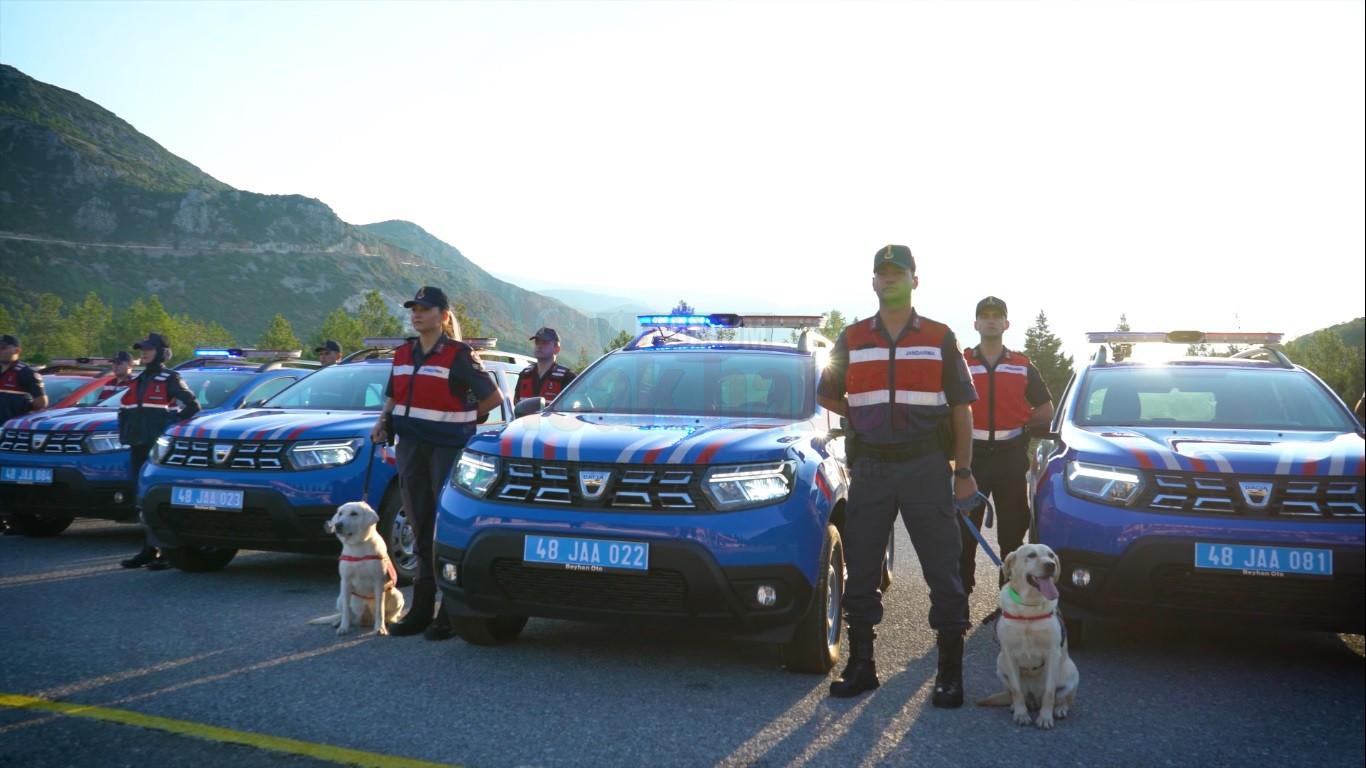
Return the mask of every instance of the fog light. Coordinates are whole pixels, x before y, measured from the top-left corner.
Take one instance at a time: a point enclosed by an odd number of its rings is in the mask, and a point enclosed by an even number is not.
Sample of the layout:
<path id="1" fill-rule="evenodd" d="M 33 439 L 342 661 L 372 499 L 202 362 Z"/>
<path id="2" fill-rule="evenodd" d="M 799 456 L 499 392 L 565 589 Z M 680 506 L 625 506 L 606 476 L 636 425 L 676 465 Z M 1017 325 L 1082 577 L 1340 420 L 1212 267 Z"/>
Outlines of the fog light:
<path id="1" fill-rule="evenodd" d="M 770 607 L 776 604 L 777 600 L 777 593 L 775 587 L 768 585 L 760 585 L 756 590 L 755 599 L 758 604 L 763 607 Z"/>
<path id="2" fill-rule="evenodd" d="M 123 503 L 125 498 L 123 492 L 113 492 L 113 499 L 114 503 L 119 504 Z"/>
<path id="3" fill-rule="evenodd" d="M 1072 570 L 1071 580 L 1075 587 L 1085 588 L 1091 583 L 1092 575 L 1088 569 L 1084 568 L 1076 568 Z"/>
<path id="4" fill-rule="evenodd" d="M 444 563 L 442 569 L 443 579 L 451 583 L 455 583 L 457 580 L 458 573 L 455 565 L 451 563 Z"/>

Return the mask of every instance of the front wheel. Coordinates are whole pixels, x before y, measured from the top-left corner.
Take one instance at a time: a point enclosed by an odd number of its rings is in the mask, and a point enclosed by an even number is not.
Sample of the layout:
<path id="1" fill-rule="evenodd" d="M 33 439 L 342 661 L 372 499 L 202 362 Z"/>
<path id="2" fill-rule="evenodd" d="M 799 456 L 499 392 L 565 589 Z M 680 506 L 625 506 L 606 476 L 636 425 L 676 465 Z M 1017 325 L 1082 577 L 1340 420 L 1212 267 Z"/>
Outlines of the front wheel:
<path id="1" fill-rule="evenodd" d="M 181 571 L 198 573 L 215 572 L 223 569 L 237 554 L 237 549 L 192 546 L 188 547 L 162 548 L 162 555 L 170 564 Z"/>
<path id="2" fill-rule="evenodd" d="M 527 616 L 497 616 L 492 618 L 466 617 L 455 617 L 453 621 L 457 631 L 463 639 L 471 644 L 489 646 L 505 644 L 514 640 L 519 636 L 528 621 Z"/>
<path id="3" fill-rule="evenodd" d="M 399 586 L 408 586 L 418 574 L 419 559 L 416 552 L 415 534 L 408 521 L 402 506 L 401 494 L 396 490 L 389 494 L 381 509 L 379 528 L 385 540 L 389 555 L 397 574 Z"/>
<path id="4" fill-rule="evenodd" d="M 788 671 L 821 674 L 827 674 L 837 662 L 840 650 L 842 623 L 842 602 L 845 574 L 842 541 L 839 531 L 834 525 L 827 525 L 819 567 L 819 574 L 810 605 L 796 629 L 792 640 L 782 646 L 784 661 Z"/>
<path id="5" fill-rule="evenodd" d="M 13 516 L 12 521 L 15 528 L 22 534 L 29 537 L 46 537 L 58 535 L 69 527 L 73 523 L 74 517 L 40 517 L 32 515 L 21 514 Z"/>

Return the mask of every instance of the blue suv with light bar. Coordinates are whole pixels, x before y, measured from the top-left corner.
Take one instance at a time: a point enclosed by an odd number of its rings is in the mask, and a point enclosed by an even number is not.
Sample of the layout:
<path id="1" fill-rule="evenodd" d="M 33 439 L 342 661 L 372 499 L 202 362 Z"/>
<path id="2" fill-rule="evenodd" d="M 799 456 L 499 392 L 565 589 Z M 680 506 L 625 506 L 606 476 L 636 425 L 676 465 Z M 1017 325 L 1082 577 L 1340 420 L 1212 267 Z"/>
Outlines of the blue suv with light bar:
<path id="1" fill-rule="evenodd" d="M 61 533 L 78 517 L 135 522 L 135 479 L 129 477 L 129 449 L 119 442 L 117 411 L 122 391 L 93 406 L 54 409 L 12 419 L 0 431 L 0 513 L 19 531 L 30 536 L 49 536 Z M 299 351 L 197 350 L 194 358 L 176 366 L 189 390 L 195 393 L 206 415 L 260 403 L 309 373 L 317 364 L 299 360 Z"/>
<path id="2" fill-rule="evenodd" d="M 413 536 L 402 510 L 392 446 L 372 447 L 368 436 L 381 410 L 395 347 L 405 342 L 403 338 L 369 338 L 362 349 L 337 364 L 317 371 L 261 405 L 236 412 L 202 415 L 171 429 L 159 440 L 142 475 L 138 494 L 146 523 L 166 546 L 163 554 L 172 565 L 184 571 L 201 572 L 223 569 L 241 549 L 335 555 L 340 544 L 323 526 L 340 504 L 361 499 L 365 490 L 381 517 L 380 526 L 401 579 L 408 582 L 416 571 Z M 496 428 L 512 417 L 511 395 L 518 371 L 535 361 L 526 356 L 494 351 L 495 339 L 470 339 L 485 367 L 505 396 L 504 411 L 493 413 L 481 429 Z"/>
<path id="3" fill-rule="evenodd" d="M 844 563 L 841 537 L 847 482 L 839 418 L 816 405 L 815 388 L 832 343 L 811 330 L 803 331 L 794 344 L 788 329 L 818 327 L 820 316 L 645 315 L 640 335 L 587 368 L 549 406 L 537 399 L 522 401 L 517 411 L 531 410 L 502 429 L 471 438 L 441 498 L 436 532 L 437 573 L 445 607 L 465 641 L 480 644 L 506 643 L 518 635 L 530 617 L 707 625 L 781 645 L 789 670 L 827 673 L 839 654 Z M 736 338 L 767 333 L 769 340 Z"/>
<path id="4" fill-rule="evenodd" d="M 1130 616 L 1184 616 L 1226 620 L 1266 620 L 1279 625 L 1351 633 L 1363 632 L 1365 517 L 1363 513 L 1363 473 L 1366 463 L 1362 426 L 1329 386 L 1271 346 L 1256 347 L 1227 357 L 1176 356 L 1147 359 L 1148 344 L 1276 344 L 1280 334 L 1176 333 L 1113 332 L 1088 334 L 1089 340 L 1104 344 L 1066 387 L 1050 433 L 1040 445 L 1034 481 L 1034 538 L 1058 551 L 1063 569 L 1059 582 L 1074 643 L 1088 620 Z"/>

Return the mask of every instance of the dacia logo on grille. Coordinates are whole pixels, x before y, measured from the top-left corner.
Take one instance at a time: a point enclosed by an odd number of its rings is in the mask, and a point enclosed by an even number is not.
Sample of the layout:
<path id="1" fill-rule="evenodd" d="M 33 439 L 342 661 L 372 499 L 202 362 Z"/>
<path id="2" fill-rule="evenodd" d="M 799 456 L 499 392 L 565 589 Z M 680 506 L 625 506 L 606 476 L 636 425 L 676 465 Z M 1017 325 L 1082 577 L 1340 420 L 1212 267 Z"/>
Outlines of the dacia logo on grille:
<path id="1" fill-rule="evenodd" d="M 34 432 L 31 438 L 31 444 L 34 451 L 42 450 L 47 440 L 49 434 L 36 432 Z"/>
<path id="2" fill-rule="evenodd" d="M 1244 481 L 1239 484 L 1244 499 L 1250 508 L 1259 510 L 1267 507 L 1271 498 L 1273 486 L 1272 482 L 1252 481 Z"/>
<path id="3" fill-rule="evenodd" d="M 225 462 L 231 453 L 232 448 L 232 444 L 214 444 L 213 449 L 213 459 L 216 464 L 221 464 Z"/>
<path id="4" fill-rule="evenodd" d="M 584 470 L 579 472 L 579 484 L 582 497 L 590 502 L 600 500 L 607 488 L 611 475 L 611 471 L 595 470 Z"/>

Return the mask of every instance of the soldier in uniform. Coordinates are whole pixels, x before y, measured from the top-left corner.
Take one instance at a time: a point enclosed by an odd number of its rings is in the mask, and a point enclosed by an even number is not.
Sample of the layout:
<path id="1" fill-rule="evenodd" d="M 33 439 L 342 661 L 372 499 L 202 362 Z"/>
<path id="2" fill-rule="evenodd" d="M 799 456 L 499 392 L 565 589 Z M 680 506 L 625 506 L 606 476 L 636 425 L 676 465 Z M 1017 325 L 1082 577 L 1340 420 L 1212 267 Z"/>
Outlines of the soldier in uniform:
<path id="1" fill-rule="evenodd" d="M 343 353 L 340 344 L 334 340 L 327 340 L 320 346 L 315 348 L 315 353 L 322 367 L 326 367 L 335 364 L 340 361 Z"/>
<path id="2" fill-rule="evenodd" d="M 847 417 L 850 431 L 847 441 L 851 477 L 843 537 L 848 574 L 844 592 L 844 608 L 850 643 L 850 659 L 840 678 L 829 686 L 831 697 L 852 697 L 879 686 L 874 659 L 875 627 L 883 617 L 881 585 L 884 554 L 899 510 L 918 557 L 930 592 L 929 624 L 937 632 L 938 668 L 932 702 L 935 707 L 960 707 L 963 700 L 962 661 L 968 604 L 958 572 L 960 533 L 955 507 L 969 503 L 978 493 L 971 467 L 973 386 L 952 330 L 915 312 L 911 296 L 918 283 L 913 256 L 905 245 L 888 245 L 875 253 L 872 285 L 880 305 L 874 316 L 846 327 L 836 343 L 817 390 L 821 406 Z M 957 468 L 950 469 L 950 454 Z"/>
<path id="3" fill-rule="evenodd" d="M 548 404 L 576 377 L 576 373 L 556 362 L 560 349 L 559 336 L 555 329 L 547 327 L 541 327 L 528 339 L 534 342 L 534 355 L 537 362 L 519 373 L 515 390 L 514 405 L 522 400 L 533 397 L 542 397 Z"/>
<path id="4" fill-rule="evenodd" d="M 14 335 L 0 335 L 0 425 L 12 418 L 46 408 L 48 403 L 41 374 L 19 359 L 22 352 L 20 341 Z"/>
<path id="5" fill-rule="evenodd" d="M 113 369 L 113 378 L 104 385 L 99 396 L 101 401 L 112 396 L 127 387 L 133 381 L 131 356 L 126 350 L 121 350 L 114 356 Z"/>

